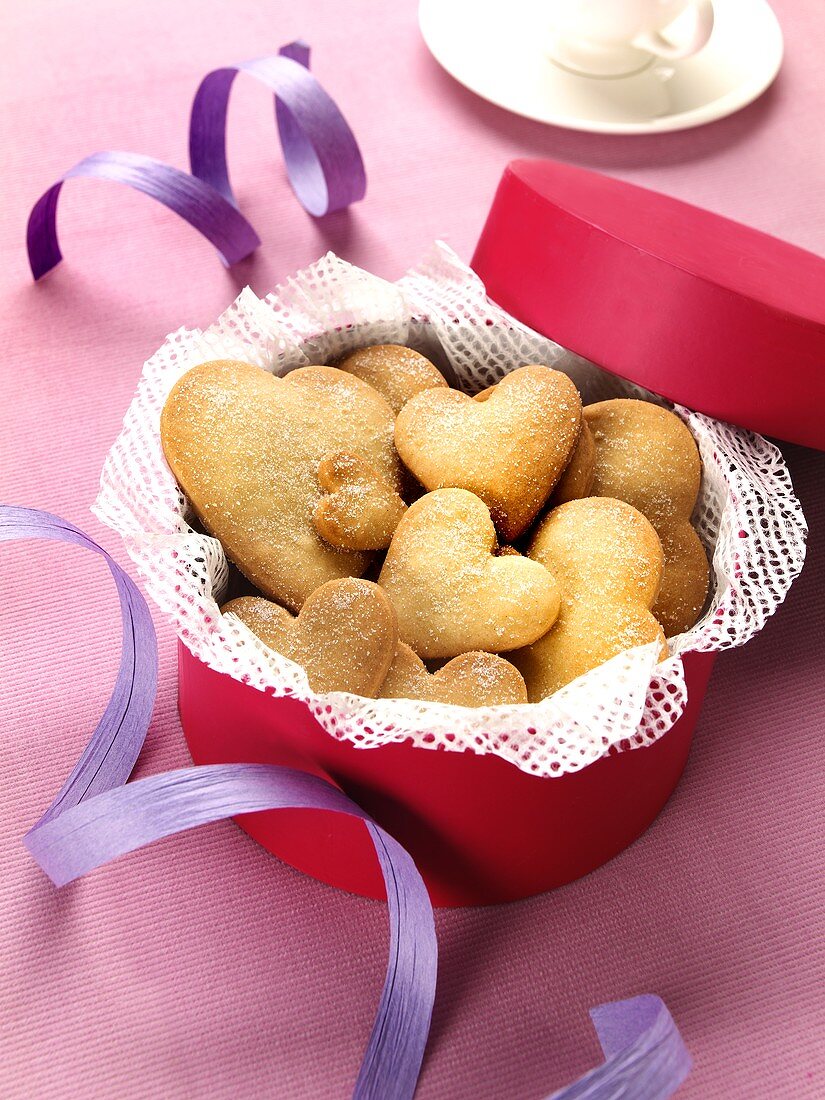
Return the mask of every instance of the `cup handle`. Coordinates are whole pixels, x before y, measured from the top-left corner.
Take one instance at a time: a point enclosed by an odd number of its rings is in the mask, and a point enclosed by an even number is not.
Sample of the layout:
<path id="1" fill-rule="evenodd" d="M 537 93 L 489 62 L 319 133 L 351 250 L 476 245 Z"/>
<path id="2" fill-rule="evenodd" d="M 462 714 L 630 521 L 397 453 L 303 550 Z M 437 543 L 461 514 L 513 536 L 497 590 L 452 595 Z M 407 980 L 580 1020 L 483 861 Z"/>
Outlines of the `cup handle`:
<path id="1" fill-rule="evenodd" d="M 643 34 L 634 39 L 633 45 L 661 57 L 675 60 L 691 56 L 703 48 L 709 39 L 714 25 L 714 14 L 712 0 L 701 0 L 693 6 L 693 25 L 692 32 L 686 42 L 677 44 L 670 41 L 659 31 Z"/>

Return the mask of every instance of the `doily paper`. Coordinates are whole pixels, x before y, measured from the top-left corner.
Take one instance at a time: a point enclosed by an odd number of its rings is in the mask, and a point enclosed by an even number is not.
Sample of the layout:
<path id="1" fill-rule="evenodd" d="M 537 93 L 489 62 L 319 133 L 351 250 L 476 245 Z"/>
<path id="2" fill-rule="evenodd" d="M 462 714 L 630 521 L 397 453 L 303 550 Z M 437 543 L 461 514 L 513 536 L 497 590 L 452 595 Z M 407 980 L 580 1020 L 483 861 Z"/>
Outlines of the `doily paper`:
<path id="1" fill-rule="evenodd" d="M 521 325 L 488 300 L 479 279 L 444 245 L 438 244 L 426 262 L 392 285 L 329 254 L 260 301 L 248 288 L 207 331 L 181 329 L 169 337 L 147 364 L 119 435 L 106 460 L 94 513 L 121 534 L 152 598 L 170 618 L 182 640 L 200 660 L 258 689 L 303 700 L 330 735 L 365 749 L 408 739 L 423 748 L 498 754 L 529 773 L 550 776 L 578 770 L 615 748 L 626 749 L 650 744 L 670 729 L 687 702 L 681 655 L 688 651 L 717 651 L 749 641 L 781 603 L 804 560 L 806 525 L 780 452 L 760 436 L 676 406 L 697 440 L 703 464 L 703 479 L 694 521 L 713 561 L 709 608 L 692 630 L 669 641 L 670 656 L 658 664 L 655 644 L 621 654 L 539 703 L 474 709 L 408 700 L 371 700 L 343 693 L 313 694 L 302 669 L 264 646 L 241 622 L 218 612 L 229 572 L 220 542 L 191 528 L 186 502 L 164 460 L 159 439 L 159 415 L 172 384 L 189 368 L 209 358 L 240 358 L 279 374 L 306 364 L 325 363 L 360 345 L 390 342 L 408 344 L 432 356 L 454 384 L 473 394 L 524 363 L 540 361 L 570 374 L 587 402 L 621 396 L 658 398 L 607 373 Z"/>

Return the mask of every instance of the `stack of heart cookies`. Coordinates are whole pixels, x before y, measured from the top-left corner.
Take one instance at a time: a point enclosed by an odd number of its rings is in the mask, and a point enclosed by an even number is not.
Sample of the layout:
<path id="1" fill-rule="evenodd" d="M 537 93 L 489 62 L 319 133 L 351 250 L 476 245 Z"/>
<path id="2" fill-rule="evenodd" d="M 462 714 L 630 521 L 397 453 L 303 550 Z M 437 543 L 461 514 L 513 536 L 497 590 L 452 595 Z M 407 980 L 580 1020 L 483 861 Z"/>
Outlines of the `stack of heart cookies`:
<path id="1" fill-rule="evenodd" d="M 651 642 L 667 654 L 665 639 L 692 627 L 705 604 L 709 574 L 707 556 L 690 520 L 699 489 L 701 465 L 693 435 L 676 415 L 650 402 L 621 399 L 585 406 L 568 376 L 541 364 L 520 366 L 474 398 L 450 387 L 431 361 L 408 347 L 385 345 L 360 349 L 333 366 L 307 366 L 279 378 L 251 364 L 226 360 L 204 363 L 185 372 L 170 392 L 160 420 L 163 452 L 194 513 L 256 591 L 223 605 L 271 648 L 304 667 L 312 690 L 477 706 L 537 702 L 625 649 Z"/>

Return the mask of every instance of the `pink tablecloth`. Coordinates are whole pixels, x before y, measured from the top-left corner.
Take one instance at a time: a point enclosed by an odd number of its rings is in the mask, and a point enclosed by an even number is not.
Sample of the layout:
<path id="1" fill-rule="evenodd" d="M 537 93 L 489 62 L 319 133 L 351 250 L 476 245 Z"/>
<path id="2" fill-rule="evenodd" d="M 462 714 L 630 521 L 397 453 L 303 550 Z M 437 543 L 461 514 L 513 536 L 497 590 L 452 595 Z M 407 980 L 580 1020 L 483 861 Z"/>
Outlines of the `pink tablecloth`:
<path id="1" fill-rule="evenodd" d="M 776 0 L 787 38 L 786 66 L 776 87 L 744 113 L 705 129 L 653 139 L 612 139 L 566 133 L 514 118 L 471 97 L 440 71 L 418 39 L 413 0 L 394 3 L 267 0 L 136 0 L 128 4 L 29 0 L 3 10 L 1 272 L 4 343 L 0 499 L 51 509 L 84 526 L 122 558 L 118 540 L 88 515 L 100 467 L 147 355 L 177 326 L 209 323 L 247 281 L 260 293 L 328 248 L 385 276 L 396 277 L 440 236 L 469 258 L 501 168 L 514 155 L 547 155 L 602 169 L 677 194 L 825 253 L 825 145 L 820 139 L 825 19 L 817 0 Z M 19 838 L 50 800 L 100 712 L 115 667 L 118 636 L 114 590 L 104 566 L 73 549 L 27 545 L 1 548 L 0 933 L 0 1095 L 13 1100 L 32 1097 L 344 1097 L 352 1083 L 382 980 L 386 934 L 384 906 L 340 894 L 280 865 L 228 822 L 162 843 L 56 893 L 25 855 Z M 824 456 L 790 447 L 785 451 L 812 527 L 809 563 L 786 605 L 754 644 L 719 660 L 684 782 L 650 834 L 605 869 L 553 895 L 497 909 L 439 913 L 440 983 L 431 1042 L 419 1094 L 422 1099 L 541 1098 L 598 1060 L 585 1009 L 600 1001 L 652 990 L 666 998 L 696 1059 L 684 1098 L 818 1097 L 825 1094 L 822 1011 L 825 958 L 821 901 L 825 564 Z M 322 224 L 305 217 L 285 185 L 267 96 L 252 82 L 239 81 L 231 112 L 230 162 L 240 201 L 265 241 L 258 255 L 227 274 L 203 240 L 147 200 L 93 181 L 67 186 L 60 215 L 66 262 L 44 285 L 30 285 L 22 243 L 28 206 L 78 157 L 99 148 L 135 149 L 184 166 L 187 108 L 200 76 L 221 63 L 269 52 L 300 33 L 315 46 L 315 70 L 343 106 L 362 143 L 370 178 L 369 201 Z M 161 690 L 142 771 L 188 762 L 176 714 L 173 634 L 160 620 Z M 794 385 L 790 366 L 777 362 L 778 384 Z"/>

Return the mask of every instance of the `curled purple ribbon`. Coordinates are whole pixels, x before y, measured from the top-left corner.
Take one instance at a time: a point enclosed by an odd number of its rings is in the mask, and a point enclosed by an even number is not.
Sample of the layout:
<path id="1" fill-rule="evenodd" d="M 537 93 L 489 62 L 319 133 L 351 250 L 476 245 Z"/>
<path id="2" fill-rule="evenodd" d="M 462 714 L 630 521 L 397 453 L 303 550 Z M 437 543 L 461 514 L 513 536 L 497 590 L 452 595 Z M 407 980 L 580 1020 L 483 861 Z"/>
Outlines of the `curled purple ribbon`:
<path id="1" fill-rule="evenodd" d="M 414 1094 L 429 1029 L 436 982 L 437 949 L 432 910 L 424 883 L 408 853 L 337 788 L 315 776 L 275 765 L 204 765 L 165 773 L 117 787 L 84 801 L 50 821 L 38 824 L 24 839 L 30 853 L 56 885 L 61 886 L 126 853 L 189 828 L 245 813 L 282 809 L 304 809 L 350 815 L 363 820 L 374 844 L 386 887 L 390 919 L 390 951 L 386 978 L 376 1018 L 353 1093 L 360 1100 L 409 1100 Z"/>
<path id="2" fill-rule="evenodd" d="M 126 782 L 140 753 L 152 714 L 157 687 L 157 656 L 156 637 L 148 605 L 132 580 L 110 556 L 86 534 L 67 521 L 40 510 L 0 505 L 0 541 L 34 538 L 71 543 L 90 549 L 104 558 L 117 585 L 122 617 L 122 645 L 120 665 L 110 700 L 86 748 L 52 804 L 34 828 L 34 832 L 82 801 Z"/>
<path id="3" fill-rule="evenodd" d="M 79 161 L 42 195 L 31 210 L 27 228 L 27 247 L 33 278 L 38 281 L 62 260 L 56 225 L 58 200 L 65 180 L 88 177 L 122 183 L 166 205 L 211 242 L 227 267 L 239 262 L 257 248 L 261 241 L 253 227 L 239 211 L 229 181 L 225 150 L 228 97 L 237 72 L 248 72 L 274 93 L 277 125 L 287 172 L 296 196 L 309 213 L 317 217 L 343 208 L 365 196 L 366 178 L 362 157 L 353 133 L 334 101 L 309 71 L 310 47 L 298 41 L 282 47 L 278 56 L 260 58 L 217 70 L 205 76 L 194 98 L 190 121 L 190 158 L 192 175 L 142 154 L 114 151 L 98 152 Z"/>
<path id="4" fill-rule="evenodd" d="M 183 830 L 243 813 L 295 808 L 346 814 L 363 820 L 373 842 L 386 885 L 390 925 L 389 964 L 377 1014 L 353 1092 L 354 1100 L 410 1100 L 415 1092 L 429 1029 L 436 982 L 437 952 L 432 908 L 423 882 L 408 853 L 339 789 L 319 778 L 285 767 L 256 764 L 210 765 L 182 769 L 126 783 L 142 746 L 152 712 L 157 680 L 156 638 L 147 604 L 132 580 L 100 546 L 72 524 L 46 512 L 0 505 L 0 541 L 34 538 L 75 543 L 100 554 L 106 561 L 118 587 L 123 621 L 123 650 L 112 697 L 86 749 L 52 805 L 24 838 L 28 850 L 56 885 L 63 885 L 123 854 Z M 551 1100 L 666 1100 L 690 1072 L 690 1058 L 666 1006 L 655 996 L 646 995 L 598 1007 L 591 1012 L 607 1061 L 573 1084 L 552 1095 Z"/>
<path id="5" fill-rule="evenodd" d="M 282 48 L 278 56 L 255 59 L 213 71 L 204 78 L 195 95 L 190 118 L 189 150 L 192 174 L 209 185 L 234 206 L 238 206 L 229 181 L 225 144 L 226 122 L 229 95 L 236 75 L 243 71 L 256 78 L 275 94 L 276 119 L 288 175 L 295 194 L 306 210 L 316 218 L 343 208 L 365 197 L 366 177 L 362 158 L 352 131 L 335 103 L 308 70 L 311 50 L 304 42 L 296 41 Z"/>
<path id="6" fill-rule="evenodd" d="M 691 1071 L 692 1059 L 665 1004 L 657 995 L 643 994 L 626 1000 L 607 1003 L 591 1009 L 590 1014 L 605 1057 L 605 1062 L 572 1084 L 553 1094 L 546 1100 L 664 1100 L 675 1092 Z"/>
<path id="7" fill-rule="evenodd" d="M 32 209 L 27 228 L 27 242 L 31 271 L 37 281 L 63 260 L 57 235 L 56 218 L 58 199 L 64 182 L 72 178 L 88 177 L 122 183 L 155 199 L 183 218 L 214 245 L 224 263 L 229 266 L 244 258 L 258 247 L 260 240 L 251 225 L 235 207 L 208 185 L 181 170 L 144 155 L 118 151 L 106 151 L 90 155 L 69 169 L 38 201 Z"/>
<path id="8" fill-rule="evenodd" d="M 145 738 L 155 698 L 157 678 L 156 638 L 148 606 L 132 580 L 103 549 L 76 527 L 54 515 L 30 509 L 0 506 L 0 540 L 36 538 L 75 543 L 104 556 L 117 584 L 123 617 L 123 652 L 113 694 L 95 733 L 54 803 L 25 837 L 26 848 L 58 887 L 111 860 L 161 838 L 212 821 L 267 809 L 301 808 L 349 814 L 364 821 L 374 845 L 386 885 L 390 920 L 390 948 L 387 974 L 376 1017 L 353 1094 L 359 1100 L 408 1100 L 413 1096 L 428 1035 L 436 982 L 437 950 L 432 909 L 424 884 L 409 854 L 338 789 L 323 780 L 285 767 L 262 765 L 217 765 L 183 769 L 126 784 Z"/>

